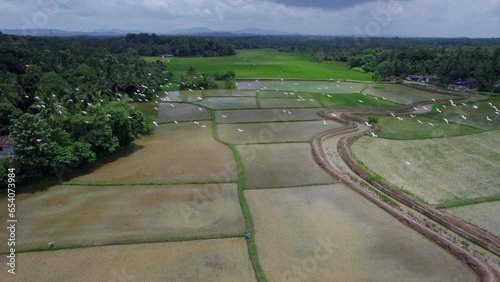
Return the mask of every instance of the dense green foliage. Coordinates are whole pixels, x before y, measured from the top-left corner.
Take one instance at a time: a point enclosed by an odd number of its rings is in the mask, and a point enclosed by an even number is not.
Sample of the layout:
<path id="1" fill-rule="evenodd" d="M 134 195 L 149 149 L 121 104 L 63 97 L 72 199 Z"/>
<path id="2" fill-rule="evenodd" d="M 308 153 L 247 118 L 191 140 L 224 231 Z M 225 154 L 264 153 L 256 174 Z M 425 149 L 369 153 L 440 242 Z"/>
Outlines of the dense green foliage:
<path id="1" fill-rule="evenodd" d="M 9 141 L 15 152 L 14 159 L 2 159 L 1 163 L 2 167 L 18 167 L 19 181 L 32 181 L 40 176 L 58 175 L 67 168 L 75 168 L 82 164 L 93 162 L 101 156 L 111 153 L 150 132 L 154 127 L 153 118 L 131 108 L 126 102 L 131 101 L 149 101 L 156 89 L 173 77 L 162 63 L 148 63 L 138 56 L 128 53 L 113 55 L 106 50 L 86 45 L 87 41 L 78 39 L 72 40 L 4 36 L 0 34 L 0 135 L 9 135 Z"/>

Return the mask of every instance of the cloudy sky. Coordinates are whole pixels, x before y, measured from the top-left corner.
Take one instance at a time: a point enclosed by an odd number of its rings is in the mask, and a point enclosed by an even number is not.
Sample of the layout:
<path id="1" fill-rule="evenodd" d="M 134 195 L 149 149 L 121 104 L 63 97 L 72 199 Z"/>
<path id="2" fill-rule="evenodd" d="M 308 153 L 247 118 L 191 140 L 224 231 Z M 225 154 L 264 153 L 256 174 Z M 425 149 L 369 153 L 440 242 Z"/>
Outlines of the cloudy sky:
<path id="1" fill-rule="evenodd" d="M 250 27 L 305 34 L 348 35 L 357 34 L 378 35 L 460 37 L 500 37 L 500 0 L 476 0 L 472 1 L 458 0 L 385 0 L 381 1 L 363 0 L 216 0 L 63 0 L 0 0 L 0 29 L 38 28 L 80 31 L 90 31 L 104 29 L 140 30 L 146 32 L 166 33 L 173 30 L 186 28 L 205 27 L 215 30 L 236 30 Z"/>

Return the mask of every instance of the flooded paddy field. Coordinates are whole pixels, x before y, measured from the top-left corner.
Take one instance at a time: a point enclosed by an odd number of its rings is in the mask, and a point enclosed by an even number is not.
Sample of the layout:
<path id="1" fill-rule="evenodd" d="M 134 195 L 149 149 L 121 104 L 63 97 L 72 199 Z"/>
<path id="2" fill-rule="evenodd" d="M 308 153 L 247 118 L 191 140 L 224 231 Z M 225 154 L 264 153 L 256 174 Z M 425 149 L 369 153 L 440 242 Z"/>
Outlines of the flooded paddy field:
<path id="1" fill-rule="evenodd" d="M 132 183 L 151 182 L 202 181 L 235 181 L 237 176 L 234 155 L 229 147 L 216 141 L 212 134 L 211 121 L 200 121 L 199 124 L 189 123 L 170 124 L 160 125 L 153 133 L 137 141 L 138 150 L 129 155 L 101 165 L 91 173 L 71 179 L 74 182 L 128 182 Z"/>
<path id="2" fill-rule="evenodd" d="M 266 123 L 223 124 L 217 126 L 219 136 L 223 141 L 235 144 L 269 143 L 282 142 L 306 142 L 311 140 L 316 135 L 326 131 L 342 127 L 342 124 L 331 121 L 325 123 L 322 119 L 317 121 L 305 121 Z"/>
<path id="3" fill-rule="evenodd" d="M 255 238 L 261 263 L 269 281 L 400 281 L 475 281 L 475 276 L 468 268 L 442 249 L 411 229 L 405 226 L 370 202 L 343 185 L 330 185 L 325 186 L 245 191 L 254 219 L 257 232 Z"/>
<path id="4" fill-rule="evenodd" d="M 99 244 L 118 240 L 166 238 L 242 233 L 245 229 L 245 223 L 239 203 L 236 184 L 205 184 L 191 185 L 135 186 L 55 186 L 46 191 L 19 195 L 17 199 L 19 226 L 17 232 L 18 247 L 46 246 L 48 242 L 54 241 L 58 244 Z M 5 221 L 8 212 L 1 210 L 0 219 Z M 7 237 L 6 230 L 1 230 L 1 238 Z"/>
<path id="5" fill-rule="evenodd" d="M 33 253 L 23 253 L 18 255 L 19 262 L 17 272 L 7 281 L 41 281 L 64 282 L 91 281 L 214 281 L 228 282 L 239 281 L 251 282 L 256 281 L 254 271 L 248 256 L 246 241 L 242 238 L 233 238 L 229 239 L 220 239 L 178 242 L 112 246 Z M 0 270 L 7 274 L 6 256 L 0 256 Z"/>
<path id="6" fill-rule="evenodd" d="M 322 108 L 321 104 L 314 98 L 301 99 L 291 98 L 258 98 L 260 108 L 318 108 Z"/>
<path id="7" fill-rule="evenodd" d="M 256 98 L 252 97 L 210 97 L 205 99 L 202 101 L 196 102 L 196 104 L 204 106 L 214 110 L 235 109 L 258 108 Z"/>
<path id="8" fill-rule="evenodd" d="M 291 143 L 289 144 L 244 145 L 236 146 L 240 153 L 245 175 L 245 188 L 259 188 L 282 187 L 331 183 L 337 182 L 316 164 L 311 153 L 311 148 L 309 143 Z"/>
<path id="9" fill-rule="evenodd" d="M 317 113 L 322 109 L 314 108 L 308 108 L 304 109 L 283 110 L 279 109 L 268 109 L 246 110 L 236 110 L 216 111 L 216 122 L 220 124 L 231 123 L 261 122 L 293 121 L 302 120 L 323 120 Z"/>

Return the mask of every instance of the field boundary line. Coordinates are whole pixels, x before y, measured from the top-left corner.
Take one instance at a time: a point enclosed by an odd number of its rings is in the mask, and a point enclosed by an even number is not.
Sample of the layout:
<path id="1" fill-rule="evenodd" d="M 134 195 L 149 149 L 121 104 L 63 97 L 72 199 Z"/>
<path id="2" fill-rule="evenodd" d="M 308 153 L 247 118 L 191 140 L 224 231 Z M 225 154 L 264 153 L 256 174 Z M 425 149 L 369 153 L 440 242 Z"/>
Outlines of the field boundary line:
<path id="1" fill-rule="evenodd" d="M 447 209 L 472 205 L 494 202 L 500 201 L 500 194 L 495 194 L 495 195 L 483 197 L 471 198 L 462 198 L 464 199 L 456 198 L 448 199 L 441 202 L 434 206 L 437 208 L 440 209 Z"/>
<path id="2" fill-rule="evenodd" d="M 198 185 L 221 184 L 237 184 L 237 181 L 223 182 L 225 181 L 180 181 L 178 182 L 137 182 L 133 183 L 117 182 L 80 182 L 82 183 L 76 182 L 64 182 L 60 185 L 73 186 L 93 186 L 97 187 L 101 186 L 103 187 L 130 186 L 170 186 L 181 185 L 179 186 L 186 185 Z"/>
<path id="3" fill-rule="evenodd" d="M 162 243 L 185 242 L 191 241 L 212 240 L 220 239 L 239 238 L 243 238 L 246 236 L 242 233 L 231 233 L 227 234 L 204 235 L 198 236 L 183 236 L 159 238 L 126 239 L 122 240 L 113 240 L 101 243 L 76 244 L 65 244 L 57 245 L 53 248 L 50 248 L 45 245 L 23 248 L 16 249 L 16 253 L 23 253 L 44 252 L 64 250 L 87 248 L 105 247 L 109 246 L 126 245 L 152 244 L 157 243 Z M 8 254 L 8 251 L 1 251 L 0 254 Z"/>
<path id="4" fill-rule="evenodd" d="M 243 189 L 246 191 L 250 191 L 269 190 L 290 189 L 297 189 L 310 187 L 323 186 L 329 186 L 339 184 L 342 182 L 340 181 L 335 179 L 335 181 L 331 183 L 325 183 L 311 184 L 297 185 L 289 186 L 269 187 L 258 188 L 254 187 L 250 187 Z"/>

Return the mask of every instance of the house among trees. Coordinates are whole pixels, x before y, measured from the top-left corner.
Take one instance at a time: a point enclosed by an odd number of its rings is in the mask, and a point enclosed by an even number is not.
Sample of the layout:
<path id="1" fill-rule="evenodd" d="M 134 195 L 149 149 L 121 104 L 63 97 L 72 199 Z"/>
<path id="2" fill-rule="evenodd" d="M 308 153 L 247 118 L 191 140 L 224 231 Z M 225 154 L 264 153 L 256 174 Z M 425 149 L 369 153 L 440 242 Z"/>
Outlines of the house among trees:
<path id="1" fill-rule="evenodd" d="M 435 76 L 419 75 L 408 75 L 406 78 L 407 81 L 417 82 L 424 83 L 428 83 L 437 81 L 439 79 L 434 75 Z"/>
<path id="2" fill-rule="evenodd" d="M 384 81 L 389 82 L 395 83 L 397 80 L 398 79 L 394 76 L 388 76 L 390 77 L 386 77 L 384 80 Z"/>
<path id="3" fill-rule="evenodd" d="M 9 144 L 8 140 L 8 136 L 0 136 L 0 158 L 6 157 L 13 153 L 13 149 Z"/>
<path id="4" fill-rule="evenodd" d="M 460 90 L 465 90 L 476 89 L 479 85 L 479 84 L 478 80 L 472 77 L 469 77 L 463 80 L 461 79 L 458 80 L 453 84 L 448 85 L 448 89 L 457 91 Z"/>

